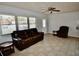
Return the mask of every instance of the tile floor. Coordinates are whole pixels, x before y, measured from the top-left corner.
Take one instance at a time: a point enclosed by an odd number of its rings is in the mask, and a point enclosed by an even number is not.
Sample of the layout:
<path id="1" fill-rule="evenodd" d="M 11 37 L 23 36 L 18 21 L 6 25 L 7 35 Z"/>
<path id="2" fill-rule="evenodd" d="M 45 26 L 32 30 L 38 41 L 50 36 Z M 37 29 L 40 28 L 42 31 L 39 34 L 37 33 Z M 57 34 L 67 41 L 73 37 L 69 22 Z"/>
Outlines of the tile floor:
<path id="1" fill-rule="evenodd" d="M 44 40 L 37 43 L 33 45 L 28 48 L 27 48 L 22 51 L 18 51 L 15 47 L 15 53 L 14 53 L 10 56 L 79 56 L 79 39 L 75 38 L 60 38 L 56 36 L 54 36 L 50 34 L 47 34 L 44 36 Z"/>

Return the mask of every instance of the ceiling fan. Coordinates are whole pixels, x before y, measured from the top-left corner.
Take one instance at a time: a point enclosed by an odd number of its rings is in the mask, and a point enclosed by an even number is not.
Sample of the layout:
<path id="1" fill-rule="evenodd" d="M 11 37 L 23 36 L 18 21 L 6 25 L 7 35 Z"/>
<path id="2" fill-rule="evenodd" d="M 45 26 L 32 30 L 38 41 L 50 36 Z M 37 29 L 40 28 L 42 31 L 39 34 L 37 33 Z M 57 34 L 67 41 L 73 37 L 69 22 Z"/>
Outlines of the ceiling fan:
<path id="1" fill-rule="evenodd" d="M 51 7 L 47 7 L 49 8 L 45 11 L 43 12 L 49 12 L 51 14 L 54 12 L 60 12 L 60 10 L 55 9 L 57 8 Z"/>

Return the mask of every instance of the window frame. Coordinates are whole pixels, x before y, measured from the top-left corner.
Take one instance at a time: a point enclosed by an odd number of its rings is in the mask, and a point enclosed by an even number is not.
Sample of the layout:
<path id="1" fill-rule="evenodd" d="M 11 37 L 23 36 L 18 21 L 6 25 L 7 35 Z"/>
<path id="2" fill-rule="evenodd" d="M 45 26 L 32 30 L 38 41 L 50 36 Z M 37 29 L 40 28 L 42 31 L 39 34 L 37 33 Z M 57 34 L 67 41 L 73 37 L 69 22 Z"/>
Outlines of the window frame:
<path id="1" fill-rule="evenodd" d="M 26 26 L 27 28 L 26 29 L 28 29 L 28 17 L 25 16 L 16 16 L 17 17 L 17 27 L 18 27 L 17 30 L 26 30 L 24 28 L 22 29 L 22 28 L 19 28 L 19 26 L 21 26 L 22 25 L 23 27 Z M 26 23 L 23 24 L 21 23 L 21 24 L 19 24 L 20 21 L 19 21 L 18 17 L 23 17 L 26 18 Z M 22 20 L 21 20 L 22 21 Z M 25 24 L 25 25 L 24 25 Z M 24 26 L 23 25 L 24 25 Z"/>
<path id="2" fill-rule="evenodd" d="M 36 28 L 36 17 L 30 17 L 29 18 L 29 28 Z M 30 22 L 31 19 L 30 18 L 35 18 L 34 19 L 34 21 L 35 22 L 31 23 Z M 34 25 L 34 27 L 30 27 L 32 25 Z"/>

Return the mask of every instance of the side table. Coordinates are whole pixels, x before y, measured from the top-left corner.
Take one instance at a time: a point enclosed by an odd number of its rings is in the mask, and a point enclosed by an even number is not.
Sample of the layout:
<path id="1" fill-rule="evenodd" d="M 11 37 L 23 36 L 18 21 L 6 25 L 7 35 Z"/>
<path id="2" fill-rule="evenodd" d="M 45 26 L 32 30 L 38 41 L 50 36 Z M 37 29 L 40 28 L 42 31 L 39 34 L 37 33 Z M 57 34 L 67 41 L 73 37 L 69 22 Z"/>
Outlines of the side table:
<path id="1" fill-rule="evenodd" d="M 6 41 L 8 42 L 4 42 L 0 44 L 0 50 L 3 55 L 3 56 L 7 56 L 14 52 L 14 46 L 12 42 L 13 41 Z"/>

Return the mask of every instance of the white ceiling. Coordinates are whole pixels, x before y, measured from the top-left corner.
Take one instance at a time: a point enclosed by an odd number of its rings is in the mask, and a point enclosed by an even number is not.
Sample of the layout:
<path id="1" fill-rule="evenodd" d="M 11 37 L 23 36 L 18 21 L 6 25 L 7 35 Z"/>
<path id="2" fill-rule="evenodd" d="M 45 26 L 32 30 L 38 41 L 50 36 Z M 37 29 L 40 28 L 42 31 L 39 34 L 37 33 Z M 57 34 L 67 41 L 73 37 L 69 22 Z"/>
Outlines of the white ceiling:
<path id="1" fill-rule="evenodd" d="M 22 8 L 23 9 L 30 10 L 38 12 L 43 12 L 47 10 L 49 6 L 50 7 L 57 7 L 55 8 L 62 11 L 60 12 L 72 12 L 79 11 L 79 2 L 0 2 L 0 5 L 7 5 L 13 7 Z"/>

